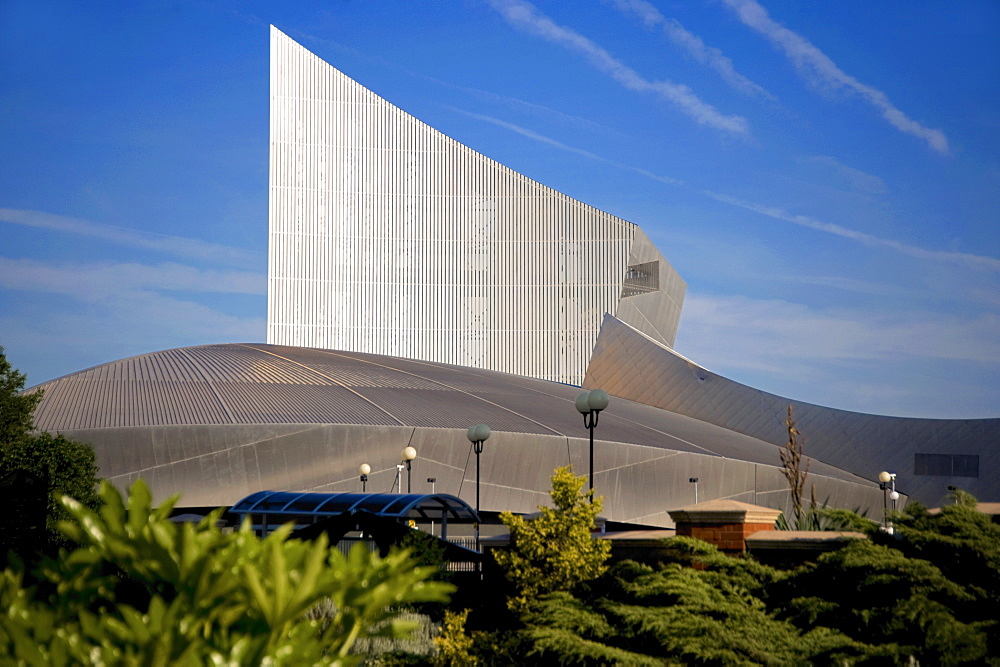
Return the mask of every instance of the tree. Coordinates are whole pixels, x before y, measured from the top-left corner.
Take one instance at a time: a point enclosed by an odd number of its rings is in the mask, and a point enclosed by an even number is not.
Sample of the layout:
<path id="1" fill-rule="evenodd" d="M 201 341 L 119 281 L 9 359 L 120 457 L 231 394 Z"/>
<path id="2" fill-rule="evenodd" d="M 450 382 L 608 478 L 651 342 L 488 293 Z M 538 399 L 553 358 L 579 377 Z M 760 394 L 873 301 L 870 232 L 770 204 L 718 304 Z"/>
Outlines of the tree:
<path id="1" fill-rule="evenodd" d="M 0 653 L 23 665 L 63 664 L 351 664 L 358 661 L 350 652 L 356 640 L 369 635 L 399 636 L 409 629 L 397 620 L 396 606 L 428 601 L 445 601 L 452 585 L 427 581 L 433 568 L 415 567 L 406 551 L 394 551 L 384 559 L 358 545 L 346 556 L 328 546 L 324 535 L 312 543 L 289 539 L 290 525 L 259 540 L 246 522 L 237 532 L 225 533 L 216 525 L 222 510 L 216 510 L 198 524 L 176 525 L 168 518 L 177 498 L 153 509 L 148 487 L 139 479 L 132 487 L 126 504 L 111 484 L 101 484 L 102 508 L 98 513 L 63 495 L 61 502 L 74 519 L 60 526 L 79 547 L 42 567 L 42 583 L 33 589 L 25 587 L 22 570 L 9 568 L 0 574 Z M 318 618 L 307 613 L 323 602 L 327 613 Z"/>
<path id="2" fill-rule="evenodd" d="M 960 620 L 979 623 L 987 633 L 990 644 L 989 655 L 1000 655 L 1000 572 L 1000 526 L 992 521 L 990 516 L 978 510 L 975 498 L 968 493 L 955 491 L 952 502 L 933 514 L 917 502 L 908 502 L 904 511 L 893 515 L 893 522 L 897 540 L 879 535 L 888 545 L 901 551 L 909 557 L 929 560 L 951 581 L 961 586 L 963 590 L 971 595 L 971 600 L 954 610 Z"/>
<path id="3" fill-rule="evenodd" d="M 479 663 L 476 657 L 472 655 L 473 639 L 466 634 L 465 627 L 470 610 L 466 608 L 460 612 L 445 611 L 440 635 L 433 640 L 437 652 L 430 660 L 431 664 L 440 667 L 471 667 Z"/>
<path id="4" fill-rule="evenodd" d="M 607 541 L 596 539 L 591 534 L 602 506 L 602 498 L 593 498 L 593 491 L 582 493 L 585 478 L 574 475 L 570 467 L 562 467 L 554 470 L 550 495 L 554 507 L 539 506 L 540 514 L 531 520 L 505 511 L 500 515 L 501 520 L 510 530 L 511 541 L 509 548 L 494 550 L 495 559 L 504 570 L 507 580 L 514 588 L 514 594 L 508 598 L 508 606 L 515 611 L 523 611 L 530 601 L 545 593 L 570 590 L 579 583 L 593 579 L 604 573 L 611 546 Z"/>
<path id="5" fill-rule="evenodd" d="M 722 554 L 712 545 L 690 538 L 677 537 L 666 541 L 669 551 L 682 561 L 651 565 L 625 561 L 614 566 L 605 577 L 590 584 L 577 598 L 563 591 L 546 595 L 524 616 L 527 627 L 521 634 L 530 642 L 526 655 L 537 659 L 537 664 L 762 664 L 815 664 L 855 658 L 865 653 L 865 646 L 837 631 L 820 627 L 802 630 L 787 621 L 776 618 L 760 597 L 765 586 L 779 577 L 779 572 L 750 560 L 733 558 Z M 687 565 L 697 560 L 699 569 Z"/>
<path id="6" fill-rule="evenodd" d="M 63 494 L 70 495 L 86 506 L 96 508 L 100 501 L 96 493 L 98 479 L 95 455 L 91 446 L 60 436 L 34 432 L 33 413 L 43 395 L 41 391 L 23 393 L 26 376 L 13 368 L 0 347 L 0 483 L 7 496 L 0 539 L 0 558 L 8 547 L 23 557 L 31 557 L 37 550 L 52 553 L 59 547 L 68 545 L 56 528 L 57 524 L 68 517 L 56 498 Z"/>
<path id="7" fill-rule="evenodd" d="M 815 563 L 807 563 L 768 591 L 769 602 L 786 618 L 801 628 L 822 626 L 840 631 L 856 640 L 873 646 L 871 654 L 903 661 L 912 657 L 924 664 L 952 664 L 981 662 L 987 655 L 987 637 L 982 623 L 962 621 L 959 611 L 975 598 L 962 587 L 945 577 L 941 570 L 929 561 L 907 557 L 897 549 L 857 539 L 844 548 L 820 556 Z"/>
<path id="8" fill-rule="evenodd" d="M 42 391 L 27 394 L 21 393 L 26 383 L 26 376 L 14 369 L 7 359 L 2 346 L 0 346 L 0 444 L 6 445 L 26 437 L 33 429 L 33 412 L 42 398 Z"/>

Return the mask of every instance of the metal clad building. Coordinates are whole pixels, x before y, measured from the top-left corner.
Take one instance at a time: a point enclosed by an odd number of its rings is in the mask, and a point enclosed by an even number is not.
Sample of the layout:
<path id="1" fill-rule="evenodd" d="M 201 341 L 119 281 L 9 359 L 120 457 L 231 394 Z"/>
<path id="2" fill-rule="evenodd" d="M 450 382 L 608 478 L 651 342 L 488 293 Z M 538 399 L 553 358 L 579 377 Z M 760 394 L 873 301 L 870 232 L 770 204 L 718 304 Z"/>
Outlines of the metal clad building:
<path id="1" fill-rule="evenodd" d="M 340 73 L 272 27 L 271 52 L 268 344 L 209 345 L 162 351 L 112 362 L 47 382 L 36 415 L 37 427 L 93 443 L 101 474 L 123 489 L 140 476 L 148 481 L 158 501 L 178 492 L 187 506 L 227 505 L 258 490 L 357 492 L 359 464 L 371 465 L 370 491 L 390 491 L 403 447 L 415 446 L 414 491 L 427 492 L 426 478 L 436 478 L 437 490 L 471 501 L 476 471 L 465 429 L 480 422 L 494 429 L 482 458 L 482 509 L 531 512 L 547 500 L 552 469 L 571 463 L 578 474 L 589 473 L 587 433 L 573 404 L 580 385 L 603 388 L 615 397 L 600 419 L 595 456 L 595 490 L 606 498 L 604 514 L 609 520 L 669 527 L 668 511 L 701 500 L 726 498 L 788 510 L 790 497 L 777 453 L 787 434 L 782 425 L 788 404 L 794 404 L 818 500 L 880 515 L 886 497 L 874 481 L 880 469 L 897 473 L 901 492 L 936 505 L 953 484 L 991 501 L 1000 495 L 1000 420 L 901 419 L 833 410 L 777 397 L 715 375 L 672 351 L 685 284 L 639 228 L 526 178 L 423 124 Z"/>
<path id="2" fill-rule="evenodd" d="M 501 371 L 579 385 L 582 381 L 605 313 L 611 313 L 665 344 L 673 345 L 685 289 L 684 282 L 636 225 L 593 208 L 530 179 L 453 140 L 396 107 L 327 64 L 271 26 L 269 260 L 267 339 L 269 343 L 376 353 Z"/>
<path id="3" fill-rule="evenodd" d="M 414 446 L 413 491 L 429 492 L 428 476 L 436 478 L 436 490 L 473 502 L 475 497 L 475 462 L 465 430 L 475 423 L 488 423 L 493 430 L 482 455 L 482 509 L 532 512 L 547 501 L 553 469 L 572 464 L 577 475 L 589 473 L 588 434 L 573 403 L 579 388 L 499 372 L 385 356 L 261 344 L 225 344 L 172 349 L 114 361 L 42 384 L 45 395 L 36 412 L 37 427 L 94 444 L 100 474 L 124 490 L 139 476 L 146 480 L 158 502 L 178 492 L 185 506 L 229 505 L 258 490 L 359 492 L 358 466 L 371 465 L 368 492 L 390 492 L 403 447 Z M 782 476 L 777 446 L 709 423 L 615 397 L 601 416 L 595 446 L 595 490 L 606 498 L 604 514 L 609 520 L 660 526 L 672 525 L 667 510 L 691 504 L 697 493 L 689 478 L 699 478 L 697 494 L 701 499 L 726 498 L 787 509 L 789 487 Z M 814 460 L 809 479 L 832 504 L 880 511 L 883 496 L 872 481 Z"/>

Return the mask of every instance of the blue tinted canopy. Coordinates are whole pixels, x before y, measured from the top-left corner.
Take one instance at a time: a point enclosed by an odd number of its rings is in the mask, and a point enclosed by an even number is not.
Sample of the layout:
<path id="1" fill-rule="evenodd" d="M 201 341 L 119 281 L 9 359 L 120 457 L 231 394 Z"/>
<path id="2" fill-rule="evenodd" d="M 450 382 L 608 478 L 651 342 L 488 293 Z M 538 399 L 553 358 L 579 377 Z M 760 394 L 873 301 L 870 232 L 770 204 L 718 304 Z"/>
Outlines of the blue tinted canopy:
<path id="1" fill-rule="evenodd" d="M 363 511 L 383 517 L 407 520 L 474 522 L 479 520 L 473 508 L 457 497 L 446 494 L 400 494 L 310 493 L 279 491 L 260 491 L 245 497 L 230 508 L 231 513 L 242 515 L 270 515 L 326 517 Z"/>

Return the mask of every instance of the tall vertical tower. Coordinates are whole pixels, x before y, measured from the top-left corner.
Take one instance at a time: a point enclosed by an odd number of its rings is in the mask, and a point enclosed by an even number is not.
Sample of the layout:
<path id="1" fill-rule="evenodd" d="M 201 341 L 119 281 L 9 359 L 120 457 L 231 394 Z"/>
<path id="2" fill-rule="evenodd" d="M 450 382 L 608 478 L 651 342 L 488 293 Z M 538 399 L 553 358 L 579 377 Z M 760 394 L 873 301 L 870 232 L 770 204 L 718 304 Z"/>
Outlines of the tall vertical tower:
<path id="1" fill-rule="evenodd" d="M 571 384 L 581 384 L 605 312 L 612 314 L 668 346 L 673 344 L 685 287 L 679 276 L 635 225 L 582 203 L 515 172 L 431 128 L 338 71 L 271 26 L 268 343 L 376 353 L 495 370 Z"/>

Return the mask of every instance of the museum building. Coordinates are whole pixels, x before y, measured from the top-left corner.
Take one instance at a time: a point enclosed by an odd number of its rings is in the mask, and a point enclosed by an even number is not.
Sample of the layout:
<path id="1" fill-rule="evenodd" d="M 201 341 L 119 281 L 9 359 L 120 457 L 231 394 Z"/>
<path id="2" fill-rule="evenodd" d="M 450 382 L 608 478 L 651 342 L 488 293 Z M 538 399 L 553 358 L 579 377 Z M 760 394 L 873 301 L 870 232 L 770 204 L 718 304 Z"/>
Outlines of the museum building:
<path id="1" fill-rule="evenodd" d="M 605 213 L 514 172 L 435 130 L 365 88 L 271 27 L 269 227 L 267 342 L 200 346 L 161 351 L 116 361 L 47 382 L 36 416 L 37 427 L 93 443 L 102 475 L 122 488 L 142 476 L 159 500 L 180 492 L 183 506 L 230 505 L 260 490 L 359 492 L 359 465 L 370 465 L 367 488 L 383 493 L 399 488 L 400 451 L 411 446 L 418 452 L 409 472 L 413 492 L 442 492 L 472 502 L 476 482 L 474 456 L 465 430 L 482 422 L 493 430 L 481 456 L 481 500 L 484 511 L 531 512 L 546 501 L 552 469 L 570 463 L 578 474 L 590 474 L 588 433 L 573 403 L 582 388 L 604 388 L 612 397 L 596 428 L 593 480 L 609 521 L 671 528 L 669 510 L 721 498 L 788 510 L 788 488 L 779 461 L 791 405 L 811 463 L 807 485 L 821 502 L 881 515 L 886 496 L 876 480 L 880 471 L 891 471 L 902 496 L 937 505 L 953 485 L 989 501 L 1000 497 L 997 466 L 1000 419 L 944 420 L 896 418 L 834 410 L 772 395 L 713 374 L 673 350 L 686 284 L 637 225 Z"/>

